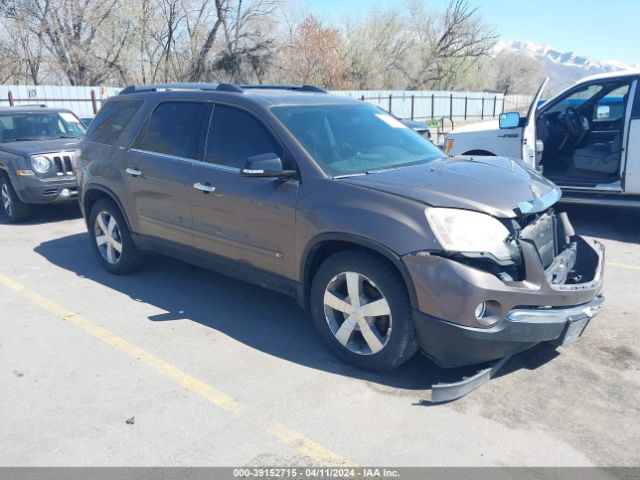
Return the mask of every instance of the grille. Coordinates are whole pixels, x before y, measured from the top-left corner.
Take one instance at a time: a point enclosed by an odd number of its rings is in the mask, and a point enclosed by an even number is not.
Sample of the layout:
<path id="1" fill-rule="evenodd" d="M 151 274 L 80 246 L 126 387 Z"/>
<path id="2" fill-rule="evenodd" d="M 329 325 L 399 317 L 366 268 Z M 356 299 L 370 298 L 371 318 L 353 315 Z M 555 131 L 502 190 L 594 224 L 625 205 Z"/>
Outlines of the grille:
<path id="1" fill-rule="evenodd" d="M 71 157 L 67 155 L 56 155 L 52 157 L 52 159 L 56 167 L 57 175 L 73 175 L 73 170 L 71 161 Z"/>
<path id="2" fill-rule="evenodd" d="M 531 241 L 537 249 L 545 269 L 552 263 L 558 252 L 556 237 L 557 228 L 555 215 L 550 214 L 545 214 L 522 230 L 521 238 Z"/>

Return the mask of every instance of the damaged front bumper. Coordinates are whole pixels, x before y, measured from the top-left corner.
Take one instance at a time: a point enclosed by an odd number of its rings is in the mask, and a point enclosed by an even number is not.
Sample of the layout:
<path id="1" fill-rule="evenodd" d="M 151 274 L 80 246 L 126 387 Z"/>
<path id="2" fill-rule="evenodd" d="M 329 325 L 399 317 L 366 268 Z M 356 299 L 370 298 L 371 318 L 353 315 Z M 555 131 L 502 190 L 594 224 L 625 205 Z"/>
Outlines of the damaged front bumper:
<path id="1" fill-rule="evenodd" d="M 601 292 L 604 263 L 604 248 L 601 243 L 574 236 L 571 251 L 558 255 L 558 260 L 544 270 L 534 245 L 525 242 L 521 245 L 526 275 L 523 281 L 505 282 L 492 274 L 447 258 L 430 255 L 408 255 L 403 258 L 414 281 L 418 306 L 414 314 L 414 326 L 421 349 L 439 365 L 453 367 L 493 361 L 519 352 L 541 342 L 550 341 L 560 344 L 572 343 L 580 336 L 589 322 L 600 310 L 603 300 Z M 488 316 L 482 320 L 490 325 L 482 325 L 475 316 L 476 309 L 481 302 L 489 305 Z M 559 283 L 570 275 L 575 281 L 571 283 Z"/>

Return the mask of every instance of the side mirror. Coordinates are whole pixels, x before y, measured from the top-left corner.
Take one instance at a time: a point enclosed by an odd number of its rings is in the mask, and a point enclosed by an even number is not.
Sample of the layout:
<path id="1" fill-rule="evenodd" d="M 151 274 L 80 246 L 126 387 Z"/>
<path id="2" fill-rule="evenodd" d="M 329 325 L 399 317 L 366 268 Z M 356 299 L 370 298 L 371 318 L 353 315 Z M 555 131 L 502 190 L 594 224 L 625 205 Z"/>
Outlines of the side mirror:
<path id="1" fill-rule="evenodd" d="M 515 112 L 510 112 L 506 113 L 499 114 L 499 129 L 510 129 L 517 128 L 520 123 L 520 117 L 519 113 Z"/>
<path id="2" fill-rule="evenodd" d="M 295 175 L 295 170 L 284 170 L 280 157 L 274 153 L 268 153 L 254 156 L 248 158 L 244 166 L 240 171 L 240 176 L 255 177 L 281 177 L 279 178 L 289 177 Z"/>

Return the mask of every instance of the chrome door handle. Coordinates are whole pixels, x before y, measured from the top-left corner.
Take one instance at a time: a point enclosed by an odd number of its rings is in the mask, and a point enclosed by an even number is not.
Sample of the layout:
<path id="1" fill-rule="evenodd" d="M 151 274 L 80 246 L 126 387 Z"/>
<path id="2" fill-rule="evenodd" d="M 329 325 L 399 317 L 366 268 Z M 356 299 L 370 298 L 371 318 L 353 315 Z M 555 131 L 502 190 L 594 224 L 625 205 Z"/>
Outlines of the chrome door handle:
<path id="1" fill-rule="evenodd" d="M 215 191 L 215 187 L 214 187 L 209 184 L 197 182 L 198 183 L 194 183 L 193 187 L 198 190 L 202 191 L 205 193 L 210 193 Z"/>
<path id="2" fill-rule="evenodd" d="M 141 176 L 142 175 L 142 171 L 141 171 L 136 168 L 126 168 L 126 173 L 131 175 L 135 177 Z"/>

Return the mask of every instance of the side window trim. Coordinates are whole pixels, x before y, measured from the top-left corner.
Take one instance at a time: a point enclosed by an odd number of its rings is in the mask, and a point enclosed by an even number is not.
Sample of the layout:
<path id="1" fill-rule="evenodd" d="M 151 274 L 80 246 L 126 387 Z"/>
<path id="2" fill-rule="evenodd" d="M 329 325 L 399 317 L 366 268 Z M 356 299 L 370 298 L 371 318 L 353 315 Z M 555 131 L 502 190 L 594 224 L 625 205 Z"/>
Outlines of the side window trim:
<path id="1" fill-rule="evenodd" d="M 195 160 L 190 158 L 179 156 L 158 152 L 146 150 L 135 148 L 130 148 L 129 151 L 132 152 L 161 157 L 171 159 L 179 160 L 191 163 L 197 160 Z"/>

